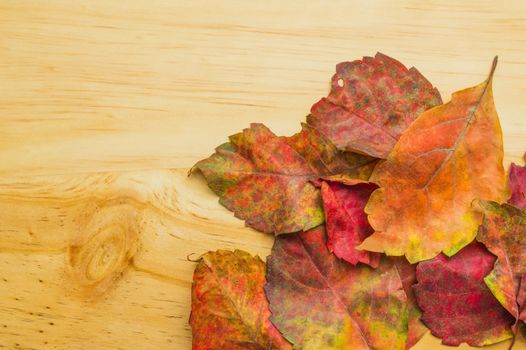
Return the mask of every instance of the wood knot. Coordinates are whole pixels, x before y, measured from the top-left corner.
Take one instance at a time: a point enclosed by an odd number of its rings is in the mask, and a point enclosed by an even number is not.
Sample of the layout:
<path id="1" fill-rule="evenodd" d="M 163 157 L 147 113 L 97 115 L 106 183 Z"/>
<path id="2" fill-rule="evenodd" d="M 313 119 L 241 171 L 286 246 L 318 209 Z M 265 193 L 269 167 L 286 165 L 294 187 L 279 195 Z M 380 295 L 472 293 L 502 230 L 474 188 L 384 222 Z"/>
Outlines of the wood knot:
<path id="1" fill-rule="evenodd" d="M 139 228 L 138 211 L 134 206 L 124 203 L 118 203 L 113 205 L 101 207 L 97 206 L 92 216 L 81 229 L 69 247 L 68 254 L 68 269 L 77 290 L 85 295 L 95 297 L 104 293 L 121 277 L 137 250 Z"/>

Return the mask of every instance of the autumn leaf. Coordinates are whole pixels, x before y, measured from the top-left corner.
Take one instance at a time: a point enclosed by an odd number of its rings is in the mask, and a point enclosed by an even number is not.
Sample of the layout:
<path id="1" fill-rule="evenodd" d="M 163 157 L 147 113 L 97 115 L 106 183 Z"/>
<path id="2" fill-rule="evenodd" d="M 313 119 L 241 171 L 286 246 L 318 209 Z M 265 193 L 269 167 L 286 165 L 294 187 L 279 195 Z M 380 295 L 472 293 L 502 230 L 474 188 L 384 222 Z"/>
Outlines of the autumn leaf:
<path id="1" fill-rule="evenodd" d="M 195 269 L 192 290 L 192 309 L 190 319 L 192 331 L 194 350 L 209 350 L 282 349 L 292 349 L 291 345 L 285 340 L 269 320 L 270 314 L 268 303 L 263 290 L 265 279 L 265 265 L 260 259 L 240 250 L 232 251 L 219 250 L 203 255 Z"/>
<path id="2" fill-rule="evenodd" d="M 522 320 L 526 323 L 526 274 L 523 274 L 521 278 L 517 301 L 518 301 L 519 309 L 520 311 L 519 315 L 519 319 Z"/>
<path id="3" fill-rule="evenodd" d="M 420 319 L 423 314 L 417 304 L 416 297 L 414 293 L 413 286 L 417 282 L 416 277 L 416 264 L 411 264 L 403 257 L 390 257 L 389 259 L 393 262 L 401 279 L 403 288 L 406 294 L 408 305 L 408 332 L 406 344 L 406 349 L 410 349 L 412 347 L 427 333 L 428 329 L 422 322 Z"/>
<path id="4" fill-rule="evenodd" d="M 336 174 L 349 179 L 360 179 L 367 180 L 371 173 L 376 162 L 376 158 L 351 152 L 341 152 L 324 136 L 319 131 L 302 122 L 302 131 L 289 137 L 280 137 L 308 162 L 314 173 L 321 177 L 330 176 Z"/>
<path id="5" fill-rule="evenodd" d="M 505 176 L 503 165 L 502 133 L 493 101 L 492 78 L 496 63 L 496 58 L 488 79 L 479 85 L 454 93 L 451 102 L 424 112 L 403 134 L 389 157 L 375 168 L 370 180 L 380 186 L 371 196 L 365 210 L 375 233 L 366 239 L 358 249 L 381 251 L 389 255 L 404 255 L 412 263 L 432 258 L 442 251 L 450 257 L 473 240 L 482 218 L 481 214 L 470 205 L 475 198 L 500 201 L 505 197 Z"/>
<path id="6" fill-rule="evenodd" d="M 509 176 L 509 185 L 512 193 L 511 197 L 507 202 L 511 204 L 520 209 L 526 209 L 526 167 L 517 165 L 512 163 L 510 167 Z M 526 161 L 526 154 L 523 156 Z"/>
<path id="7" fill-rule="evenodd" d="M 442 103 L 439 92 L 413 67 L 409 69 L 396 60 L 378 52 L 374 57 L 365 57 L 361 60 L 340 63 L 336 67 L 336 74 L 332 77 L 331 90 L 327 98 L 323 98 L 312 106 L 310 114 L 307 118 L 307 123 L 317 129 L 335 144 L 340 150 L 355 151 L 379 158 L 385 158 L 393 148 L 396 142 L 404 130 L 424 111 Z"/>
<path id="8" fill-rule="evenodd" d="M 392 263 L 386 258 L 381 259 L 377 270 L 362 264 L 355 266 L 339 259 L 328 251 L 326 244 L 326 235 L 323 225 L 306 232 L 292 235 L 278 236 L 267 260 L 267 283 L 264 288 L 269 301 L 272 314 L 271 321 L 290 342 L 298 349 L 405 349 L 407 330 L 407 301 L 398 272 Z"/>
<path id="9" fill-rule="evenodd" d="M 500 303 L 517 319 L 520 319 L 519 291 L 521 284 L 521 279 L 526 273 L 526 212 L 507 204 L 501 205 L 495 202 L 477 201 L 484 214 L 483 222 L 478 231 L 477 240 L 485 245 L 489 251 L 495 255 L 497 259 L 491 273 L 484 278 L 486 284 Z"/>
<path id="10" fill-rule="evenodd" d="M 349 262 L 354 265 L 359 262 L 375 267 L 379 266 L 380 254 L 355 249 L 361 242 L 373 232 L 368 222 L 364 209 L 370 195 L 378 186 L 370 183 L 361 183 L 351 186 L 335 182 L 323 182 L 321 188 L 324 211 L 325 215 L 327 236 L 328 236 L 327 244 L 329 251 L 333 252 L 336 256 Z"/>
<path id="11" fill-rule="evenodd" d="M 195 167 L 203 173 L 210 187 L 220 198 L 220 203 L 233 212 L 237 217 L 245 220 L 247 225 L 264 232 L 279 234 L 307 230 L 320 224 L 324 221 L 320 192 L 311 182 L 321 176 L 343 172 L 352 175 L 354 171 L 361 172 L 361 168 L 373 160 L 361 158 L 357 164 L 350 164 L 327 139 L 310 128 L 305 128 L 298 134 L 289 138 L 277 136 L 262 124 L 252 124 L 249 128 L 230 137 L 230 142 L 219 146 L 213 155 L 197 163 Z"/>
<path id="12" fill-rule="evenodd" d="M 455 255 L 450 258 L 440 255 L 433 259 L 419 263 L 417 267 L 417 283 L 414 288 L 418 304 L 423 311 L 422 319 L 434 335 L 442 339 L 443 344 L 456 346 L 464 342 L 472 346 L 480 346 L 492 344 L 511 338 L 512 334 L 510 328 L 514 321 L 510 314 L 504 309 L 494 297 L 485 284 L 483 279 L 492 269 L 495 257 L 486 250 L 483 245 L 477 242 L 473 242 Z"/>

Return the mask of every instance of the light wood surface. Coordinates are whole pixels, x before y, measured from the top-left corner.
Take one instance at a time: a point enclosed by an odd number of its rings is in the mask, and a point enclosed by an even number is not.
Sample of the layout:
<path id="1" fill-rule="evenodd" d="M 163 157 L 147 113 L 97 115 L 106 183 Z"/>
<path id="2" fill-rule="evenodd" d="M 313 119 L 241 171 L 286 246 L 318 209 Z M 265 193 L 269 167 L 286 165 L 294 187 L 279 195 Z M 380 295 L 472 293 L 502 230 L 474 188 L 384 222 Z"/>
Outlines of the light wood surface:
<path id="1" fill-rule="evenodd" d="M 295 133 L 312 104 L 327 93 L 336 62 L 355 59 L 381 51 L 417 68 L 440 89 L 445 101 L 453 91 L 480 83 L 485 77 L 494 54 L 500 57 L 494 84 L 494 94 L 505 137 L 506 162 L 519 161 L 526 146 L 526 1 L 321 1 L 291 2 L 134 0 L 130 1 L 0 1 L 0 310 L 0 349 L 190 349 L 191 335 L 188 322 L 193 264 L 186 256 L 220 248 L 246 250 L 264 258 L 269 252 L 273 237 L 247 228 L 222 207 L 200 176 L 187 177 L 188 168 L 211 153 L 226 137 L 259 120 L 279 134 Z M 440 341 L 428 335 L 414 349 L 438 349 Z M 507 349 L 509 342 L 491 348 Z M 515 349 L 526 349 L 522 342 Z"/>

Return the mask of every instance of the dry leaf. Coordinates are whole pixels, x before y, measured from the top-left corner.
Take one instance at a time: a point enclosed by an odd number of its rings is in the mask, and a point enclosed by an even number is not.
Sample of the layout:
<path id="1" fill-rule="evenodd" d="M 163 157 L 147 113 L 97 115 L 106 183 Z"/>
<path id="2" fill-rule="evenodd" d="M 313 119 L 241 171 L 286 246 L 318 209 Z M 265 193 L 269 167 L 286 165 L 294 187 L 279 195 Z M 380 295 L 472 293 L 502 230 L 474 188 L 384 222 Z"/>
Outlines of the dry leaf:
<path id="1" fill-rule="evenodd" d="M 419 263 L 417 267 L 417 283 L 414 288 L 418 304 L 423 311 L 422 319 L 434 335 L 442 339 L 443 344 L 456 346 L 464 342 L 472 346 L 480 346 L 487 345 L 511 338 L 512 334 L 510 328 L 514 321 L 510 314 L 499 304 L 487 287 L 483 279 L 492 269 L 495 257 L 488 252 L 481 243 L 474 242 L 450 258 L 440 255 L 433 259 Z"/>
<path id="2" fill-rule="evenodd" d="M 519 309 L 520 311 L 519 315 L 519 319 L 522 320 L 526 323 L 526 274 L 523 274 L 521 278 L 517 301 L 518 301 Z"/>
<path id="3" fill-rule="evenodd" d="M 322 176 L 343 172 L 352 175 L 354 171 L 361 172 L 362 167 L 372 160 L 360 158 L 360 163 L 351 164 L 326 140 L 314 130 L 306 128 L 296 135 L 288 138 L 277 136 L 262 124 L 252 124 L 249 128 L 230 137 L 230 142 L 217 147 L 215 154 L 199 162 L 195 165 L 204 175 L 210 187 L 220 198 L 220 203 L 233 212 L 235 216 L 245 220 L 247 225 L 264 232 L 279 234 L 307 230 L 324 222 L 320 191 L 310 182 Z"/>
<path id="4" fill-rule="evenodd" d="M 302 122 L 302 130 L 298 133 L 289 137 L 283 137 L 281 138 L 305 159 L 312 169 L 313 173 L 321 177 L 331 176 L 337 174 L 348 179 L 368 179 L 376 163 L 376 158 L 350 152 L 339 152 L 333 144 L 317 130 Z"/>
<path id="5" fill-rule="evenodd" d="M 510 167 L 509 176 L 509 185 L 512 193 L 511 197 L 507 202 L 511 204 L 520 209 L 526 209 L 526 167 L 517 165 L 512 163 Z M 526 153 L 523 157 L 526 159 Z"/>
<path id="6" fill-rule="evenodd" d="M 340 150 L 355 151 L 379 158 L 386 158 L 403 131 L 424 111 L 442 103 L 438 90 L 431 85 L 414 67 L 409 69 L 396 60 L 378 52 L 375 57 L 365 57 L 361 60 L 339 63 L 336 68 L 336 74 L 332 77 L 331 90 L 327 98 L 323 98 L 311 107 L 311 113 L 307 118 L 307 122 L 327 136 Z"/>
<path id="7" fill-rule="evenodd" d="M 360 262 L 375 267 L 379 266 L 380 254 L 355 249 L 361 242 L 373 232 L 368 222 L 364 209 L 370 195 L 378 186 L 370 183 L 361 183 L 351 186 L 335 182 L 323 182 L 321 187 L 327 234 L 328 238 L 327 244 L 330 251 L 338 257 L 347 261 L 354 265 Z"/>
<path id="8" fill-rule="evenodd" d="M 292 349 L 291 345 L 287 342 L 269 321 L 270 313 L 263 289 L 265 281 L 265 265 L 259 258 L 242 251 L 229 251 L 219 250 L 204 255 L 196 266 L 192 288 L 192 310 L 190 318 L 190 322 L 192 329 L 194 350 L 228 350 L 263 349 L 273 350 L 284 349 Z"/>
<path id="9" fill-rule="evenodd" d="M 479 201 L 479 204 L 484 214 L 484 219 L 477 236 L 477 240 L 483 243 L 491 253 L 498 257 L 491 273 L 484 278 L 486 284 L 500 303 L 517 319 L 519 319 L 520 309 L 518 304 L 519 300 L 519 290 L 521 286 L 521 279 L 526 273 L 526 212 L 507 204 L 501 205 L 495 202 Z"/>
<path id="10" fill-rule="evenodd" d="M 358 248 L 384 252 L 389 255 L 405 255 L 411 263 L 432 258 L 442 251 L 450 257 L 473 240 L 482 218 L 480 213 L 470 205 L 475 198 L 500 201 L 505 197 L 505 176 L 503 165 L 502 133 L 493 101 L 492 78 L 496 63 L 495 59 L 489 78 L 480 85 L 454 93 L 451 102 L 424 112 L 404 133 L 387 160 L 376 167 L 370 180 L 381 186 L 371 196 L 365 210 L 369 215 L 369 222 L 376 231 Z"/>
<path id="11" fill-rule="evenodd" d="M 265 289 L 272 313 L 271 320 L 281 333 L 299 349 L 405 349 L 407 333 L 407 301 L 397 269 L 388 259 L 383 258 L 377 270 L 362 264 L 355 266 L 339 259 L 327 250 L 324 226 L 320 226 L 307 232 L 277 237 L 272 250 L 272 255 L 267 258 L 267 282 Z"/>
<path id="12" fill-rule="evenodd" d="M 413 346 L 427 333 L 428 329 L 422 322 L 420 319 L 423 314 L 417 304 L 416 298 L 414 293 L 413 286 L 417 282 L 416 277 L 416 264 L 411 264 L 403 257 L 390 257 L 396 267 L 402 282 L 403 288 L 406 293 L 408 304 L 408 332 L 406 345 L 406 349 L 409 349 Z"/>

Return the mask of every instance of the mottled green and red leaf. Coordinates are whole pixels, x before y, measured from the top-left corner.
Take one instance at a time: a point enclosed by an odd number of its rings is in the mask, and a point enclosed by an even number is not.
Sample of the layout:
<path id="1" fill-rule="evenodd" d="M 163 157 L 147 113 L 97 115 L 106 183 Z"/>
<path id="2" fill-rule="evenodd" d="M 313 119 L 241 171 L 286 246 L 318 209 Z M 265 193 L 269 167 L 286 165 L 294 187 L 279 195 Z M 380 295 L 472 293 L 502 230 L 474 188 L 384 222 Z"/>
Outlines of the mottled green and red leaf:
<path id="1" fill-rule="evenodd" d="M 425 334 L 428 330 L 421 320 L 422 313 L 417 303 L 413 288 L 417 281 L 416 278 L 416 264 L 411 264 L 403 257 L 392 257 L 388 258 L 394 263 L 402 282 L 402 285 L 407 297 L 408 307 L 408 332 L 406 345 L 406 349 L 409 349 L 415 345 Z"/>
<path id="2" fill-rule="evenodd" d="M 192 350 L 243 350 L 250 349 L 291 350 L 292 346 L 285 340 L 269 320 L 270 312 L 263 288 L 265 281 L 265 265 L 259 258 L 242 251 L 229 251 L 220 250 L 203 255 L 195 269 L 192 287 L 192 309 L 190 319 L 193 341 Z"/>
<path id="3" fill-rule="evenodd" d="M 407 334 L 407 300 L 400 277 L 393 263 L 383 257 L 377 269 L 361 264 L 354 266 L 340 259 L 328 251 L 326 244 L 326 235 L 323 225 L 309 231 L 297 234 L 276 237 L 271 256 L 267 260 L 267 282 L 265 289 L 272 313 L 271 320 L 284 336 L 298 349 L 405 349 Z"/>
<path id="4" fill-rule="evenodd" d="M 195 167 L 203 173 L 210 187 L 220 198 L 220 203 L 232 211 L 238 217 L 245 220 L 247 225 L 264 232 L 279 234 L 307 230 L 324 222 L 320 192 L 311 182 L 323 176 L 340 173 L 345 177 L 363 176 L 373 159 L 365 157 L 353 157 L 354 163 L 350 163 L 347 156 L 342 154 L 327 140 L 315 130 L 307 126 L 299 133 L 291 137 L 278 137 L 262 124 L 252 124 L 249 128 L 230 137 L 230 142 L 219 146 L 213 155 L 197 163 Z"/>
<path id="5" fill-rule="evenodd" d="M 330 94 L 312 106 L 310 114 L 307 118 L 307 123 L 317 129 L 335 144 L 340 150 L 355 151 L 379 158 L 386 158 L 402 133 L 421 113 L 430 108 L 442 104 L 439 92 L 414 67 L 409 69 L 396 60 L 378 52 L 375 57 L 365 57 L 361 60 L 350 62 L 342 62 L 336 66 L 336 73 L 332 78 Z"/>
<path id="6" fill-rule="evenodd" d="M 497 257 L 494 267 L 484 280 L 489 288 L 497 299 L 516 319 L 520 318 L 521 309 L 519 303 L 519 296 L 521 285 L 521 280 L 526 273 L 526 212 L 508 204 L 499 204 L 495 202 L 477 201 L 484 214 L 483 222 L 478 231 L 477 240 L 483 243 L 491 253 Z"/>

